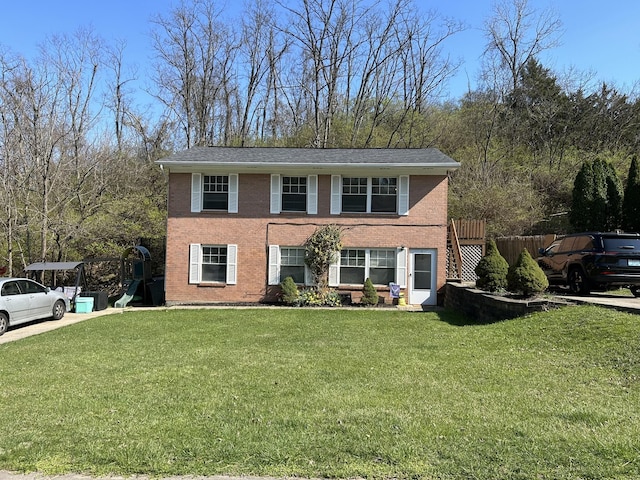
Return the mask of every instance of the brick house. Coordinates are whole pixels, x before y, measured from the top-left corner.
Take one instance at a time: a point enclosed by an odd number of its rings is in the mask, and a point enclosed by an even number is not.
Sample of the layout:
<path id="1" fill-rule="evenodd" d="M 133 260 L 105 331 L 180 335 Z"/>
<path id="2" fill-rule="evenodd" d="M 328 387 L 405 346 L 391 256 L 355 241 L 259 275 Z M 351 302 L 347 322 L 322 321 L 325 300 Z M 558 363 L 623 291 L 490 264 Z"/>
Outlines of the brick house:
<path id="1" fill-rule="evenodd" d="M 304 263 L 304 243 L 317 227 L 333 223 L 343 227 L 343 248 L 337 261 L 330 269 L 330 285 L 339 291 L 352 293 L 353 301 L 359 301 L 364 280 L 369 277 L 389 303 L 389 282 L 400 284 L 410 304 L 434 305 L 446 279 L 448 173 L 458 168 L 460 164 L 436 149 L 318 149 L 195 147 L 163 159 L 158 162 L 168 174 L 168 203 L 167 248 L 165 289 L 167 305 L 225 302 L 271 302 L 277 300 L 280 282 L 288 275 L 301 285 L 310 285 L 310 275 Z"/>

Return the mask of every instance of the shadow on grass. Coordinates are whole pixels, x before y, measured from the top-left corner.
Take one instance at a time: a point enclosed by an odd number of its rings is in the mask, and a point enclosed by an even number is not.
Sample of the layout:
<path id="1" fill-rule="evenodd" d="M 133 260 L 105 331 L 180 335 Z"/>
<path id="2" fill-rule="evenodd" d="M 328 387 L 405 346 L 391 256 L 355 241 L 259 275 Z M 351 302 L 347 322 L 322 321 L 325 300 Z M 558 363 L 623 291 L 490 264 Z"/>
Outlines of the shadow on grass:
<path id="1" fill-rule="evenodd" d="M 443 309 L 445 310 L 438 311 L 437 314 L 440 320 L 453 326 L 465 327 L 468 326 L 482 326 L 500 322 L 505 320 L 480 321 L 469 317 L 459 312 L 449 309 Z"/>

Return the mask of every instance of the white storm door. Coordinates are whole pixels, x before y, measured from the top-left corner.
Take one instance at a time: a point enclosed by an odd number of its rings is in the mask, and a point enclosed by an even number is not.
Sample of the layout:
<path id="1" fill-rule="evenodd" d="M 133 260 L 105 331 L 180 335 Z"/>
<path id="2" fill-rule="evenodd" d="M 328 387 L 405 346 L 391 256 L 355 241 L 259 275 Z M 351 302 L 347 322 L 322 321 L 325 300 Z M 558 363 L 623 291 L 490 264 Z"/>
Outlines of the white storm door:
<path id="1" fill-rule="evenodd" d="M 412 249 L 410 252 L 410 264 L 409 283 L 408 287 L 409 291 L 409 296 L 408 300 L 410 304 L 419 305 L 436 305 L 437 299 L 436 295 L 437 291 L 436 282 L 436 267 L 437 251 L 434 249 Z"/>

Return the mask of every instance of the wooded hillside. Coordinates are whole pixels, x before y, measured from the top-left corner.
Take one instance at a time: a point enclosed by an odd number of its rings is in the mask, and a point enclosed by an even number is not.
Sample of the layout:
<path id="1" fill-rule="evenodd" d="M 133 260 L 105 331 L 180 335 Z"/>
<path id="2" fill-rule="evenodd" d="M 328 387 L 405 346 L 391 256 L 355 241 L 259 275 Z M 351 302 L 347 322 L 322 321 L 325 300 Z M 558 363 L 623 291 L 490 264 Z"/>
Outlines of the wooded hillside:
<path id="1" fill-rule="evenodd" d="M 0 44 L 0 182 L 2 238 L 0 256 L 13 273 L 32 261 L 118 256 L 124 247 L 140 242 L 161 244 L 165 231 L 166 179 L 154 161 L 171 152 L 197 145 L 399 148 L 436 147 L 463 164 L 450 183 L 450 216 L 488 220 L 489 234 L 560 233 L 567 230 L 574 180 L 584 161 L 599 159 L 612 163 L 623 181 L 640 140 L 640 105 L 637 95 L 595 81 L 583 72 L 561 75 L 539 62 L 540 53 L 556 46 L 562 23 L 551 11 L 536 11 L 524 0 L 505 0 L 486 16 L 485 30 L 487 45 L 477 86 L 458 99 L 443 101 L 442 92 L 457 68 L 456 53 L 445 51 L 446 40 L 464 29 L 462 24 L 421 8 L 417 0 L 396 0 L 392 4 L 353 0 L 252 0 L 237 19 L 229 19 L 213 0 L 190 0 L 153 18 L 148 53 L 154 57 L 154 74 L 147 80 L 154 104 L 142 105 L 133 83 L 139 78 L 128 62 L 126 44 L 108 44 L 87 29 L 46 39 L 37 58 L 24 58 L 18 52 Z"/>

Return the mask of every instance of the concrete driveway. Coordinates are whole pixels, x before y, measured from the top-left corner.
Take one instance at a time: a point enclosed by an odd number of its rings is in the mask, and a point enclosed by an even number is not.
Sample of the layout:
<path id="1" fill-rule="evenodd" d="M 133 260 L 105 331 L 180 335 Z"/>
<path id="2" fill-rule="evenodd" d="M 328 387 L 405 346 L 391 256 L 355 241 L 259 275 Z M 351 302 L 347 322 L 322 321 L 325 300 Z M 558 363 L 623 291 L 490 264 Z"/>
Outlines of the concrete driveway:
<path id="1" fill-rule="evenodd" d="M 629 296 L 614 295 L 606 292 L 593 292 L 589 295 L 583 296 L 559 294 L 557 296 L 569 302 L 580 304 L 594 304 L 632 313 L 640 314 L 640 298 Z"/>
<path id="2" fill-rule="evenodd" d="M 67 312 L 61 320 L 41 320 L 19 325 L 14 327 L 10 327 L 8 331 L 0 337 L 0 344 L 6 343 L 59 328 L 76 323 L 92 318 L 109 314 L 118 313 L 122 313 L 124 309 L 108 308 L 104 310 L 80 314 Z"/>

